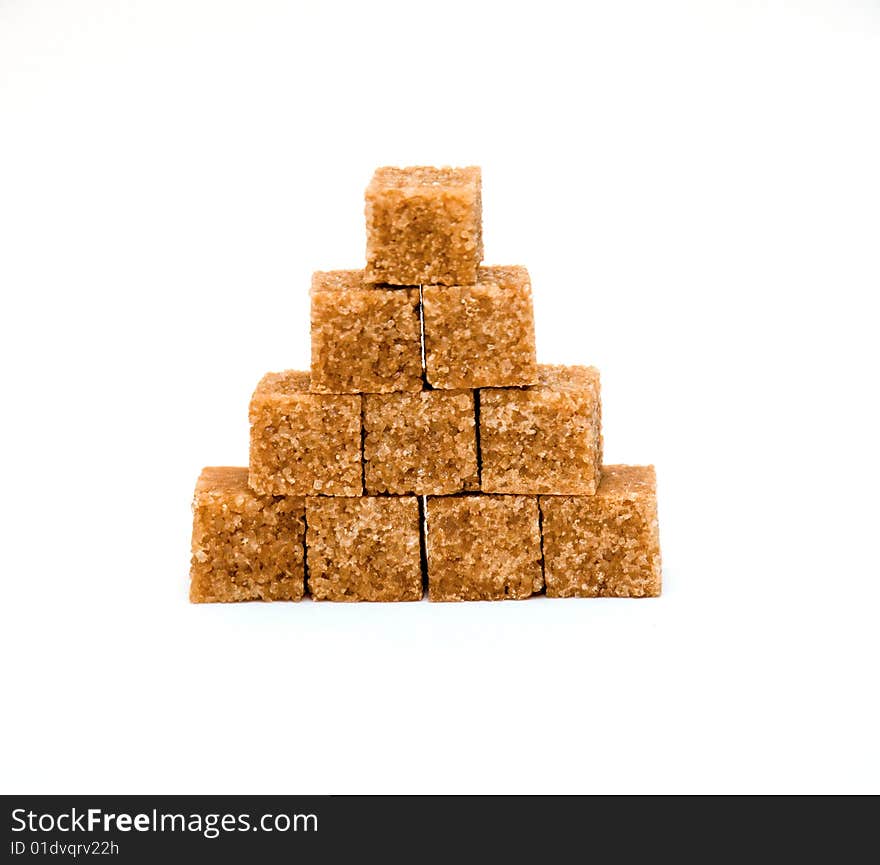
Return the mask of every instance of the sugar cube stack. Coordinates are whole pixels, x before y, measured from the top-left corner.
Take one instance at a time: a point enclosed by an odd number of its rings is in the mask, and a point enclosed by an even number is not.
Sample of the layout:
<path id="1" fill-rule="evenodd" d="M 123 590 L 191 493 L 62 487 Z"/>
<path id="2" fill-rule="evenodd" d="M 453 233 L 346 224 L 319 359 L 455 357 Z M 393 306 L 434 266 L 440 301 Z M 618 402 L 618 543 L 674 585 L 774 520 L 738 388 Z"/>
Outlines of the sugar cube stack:
<path id="1" fill-rule="evenodd" d="M 311 282 L 311 369 L 266 373 L 250 398 L 250 466 L 204 468 L 194 495 L 190 598 L 194 603 L 256 600 L 401 601 L 520 600 L 542 594 L 553 598 L 656 597 L 661 593 L 661 566 L 654 466 L 603 465 L 600 378 L 596 368 L 537 363 L 531 279 L 525 266 L 483 266 L 482 185 L 480 168 L 378 168 L 366 190 L 366 262 L 361 270 L 316 271 Z"/>

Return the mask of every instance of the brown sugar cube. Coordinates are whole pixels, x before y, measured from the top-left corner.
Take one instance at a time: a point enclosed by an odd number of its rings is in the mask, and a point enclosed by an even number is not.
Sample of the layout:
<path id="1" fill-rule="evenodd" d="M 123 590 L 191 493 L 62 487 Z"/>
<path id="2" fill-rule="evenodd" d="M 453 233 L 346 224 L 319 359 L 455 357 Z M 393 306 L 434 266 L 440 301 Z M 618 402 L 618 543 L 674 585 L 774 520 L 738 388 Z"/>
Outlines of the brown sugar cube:
<path id="1" fill-rule="evenodd" d="M 481 174 L 479 168 L 387 167 L 377 169 L 366 191 L 367 259 L 366 278 L 371 282 L 399 285 L 443 284 L 447 285 L 468 284 L 476 281 L 477 267 L 483 257 L 481 197 Z"/>
<path id="2" fill-rule="evenodd" d="M 543 584 L 538 506 L 535 497 L 474 494 L 452 497 L 432 497 L 427 500 L 426 541 L 429 599 L 435 601 L 522 599 L 541 591 Z"/>
<path id="3" fill-rule="evenodd" d="M 357 395 L 330 395 L 309 393 L 309 373 L 294 371 L 266 374 L 257 386 L 250 403 L 250 486 L 258 493 L 269 495 L 293 495 L 316 494 L 342 496 L 360 495 L 362 490 L 361 441 L 361 397 Z"/>
<path id="4" fill-rule="evenodd" d="M 552 597 L 653 597 L 661 594 L 661 561 L 657 512 L 655 472 L 653 466 L 627 466 L 613 465 L 603 467 L 602 480 L 594 496 L 543 496 L 539 499 L 542 516 L 543 545 L 545 566 L 546 594 Z"/>
<path id="5" fill-rule="evenodd" d="M 197 603 L 260 600 L 299 600 L 304 595 L 304 499 L 300 497 L 274 497 L 257 495 L 248 487 L 248 468 L 208 467 L 203 470 L 196 485 L 193 507 L 193 520 L 190 601 Z"/>
<path id="6" fill-rule="evenodd" d="M 484 492 L 500 493 L 591 495 L 596 492 L 600 478 L 602 451 L 599 371 L 591 367 L 538 365 L 539 385 L 523 389 L 484 389 L 479 392 L 480 441 L 482 469 L 481 488 Z"/>
<path id="7" fill-rule="evenodd" d="M 537 380 L 534 319 L 530 278 L 525 267 L 480 267 L 475 285 L 425 286 L 423 290 L 424 333 L 427 381 L 435 388 L 471 388 L 533 385 Z"/>
<path id="8" fill-rule="evenodd" d="M 306 499 L 308 583 L 309 591 L 314 599 L 337 601 L 413 601 L 422 598 L 419 504 L 416 496 L 350 498 L 310 497 Z"/>
<path id="9" fill-rule="evenodd" d="M 310 388 L 313 392 L 338 393 L 417 391 L 423 387 L 418 287 L 392 289 L 365 283 L 360 269 L 314 273 L 311 293 L 311 375 Z"/>
<path id="10" fill-rule="evenodd" d="M 414 493 L 418 495 L 440 495 L 479 489 L 475 420 L 474 391 L 423 391 L 418 393 L 364 395 L 364 449 L 365 483 L 367 493 Z"/>

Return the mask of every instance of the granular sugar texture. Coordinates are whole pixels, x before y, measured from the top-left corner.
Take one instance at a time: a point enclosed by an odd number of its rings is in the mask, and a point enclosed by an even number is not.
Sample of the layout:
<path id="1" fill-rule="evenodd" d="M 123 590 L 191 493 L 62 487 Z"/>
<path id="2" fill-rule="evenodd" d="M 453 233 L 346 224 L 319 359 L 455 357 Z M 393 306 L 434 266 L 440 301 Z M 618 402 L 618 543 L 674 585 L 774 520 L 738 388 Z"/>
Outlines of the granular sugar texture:
<path id="1" fill-rule="evenodd" d="M 310 295 L 311 305 L 311 371 L 310 388 L 313 392 L 342 393 L 417 391 L 423 387 L 418 287 L 391 288 L 365 283 L 363 271 L 346 270 L 314 273 Z"/>
<path id="2" fill-rule="evenodd" d="M 332 395 L 311 393 L 309 389 L 310 376 L 307 372 L 288 371 L 266 374 L 259 383 L 252 397 L 249 413 L 251 426 L 249 484 L 256 492 L 269 495 L 297 495 L 316 494 L 348 496 L 362 495 L 361 436 L 361 397 L 357 395 Z"/>
<path id="3" fill-rule="evenodd" d="M 429 592 L 429 600 L 436 601 L 523 599 L 542 590 L 543 583 L 538 508 L 534 497 L 477 494 L 452 497 L 435 497 L 427 499 L 427 535 L 426 540 Z"/>
<path id="4" fill-rule="evenodd" d="M 596 491 L 601 473 L 602 448 L 600 386 L 598 371 L 593 367 L 538 365 L 539 385 L 522 389 L 485 389 L 480 391 L 480 438 L 482 462 L 482 491 L 492 493 L 593 495 Z"/>
<path id="5" fill-rule="evenodd" d="M 196 486 L 193 504 L 192 554 L 190 577 L 190 600 L 196 603 L 259 600 L 299 600 L 304 594 L 304 498 L 260 496 L 248 488 L 248 468 L 226 467 L 207 467 L 202 471 Z"/>
<path id="6" fill-rule="evenodd" d="M 366 487 L 367 493 L 414 493 L 420 495 L 440 495 L 479 489 L 476 441 L 474 391 L 437 391 L 364 396 L 364 450 Z"/>
<path id="7" fill-rule="evenodd" d="M 367 496 L 354 498 L 309 497 L 306 501 L 307 527 L 308 586 L 311 596 L 317 600 L 346 601 L 410 601 L 422 598 L 422 582 L 420 546 L 419 510 L 417 497 Z"/>
<path id="8" fill-rule="evenodd" d="M 366 191 L 367 260 L 366 279 L 371 282 L 394 285 L 469 284 L 476 281 L 477 268 L 483 256 L 480 168 L 387 167 L 378 169 Z"/>
<path id="9" fill-rule="evenodd" d="M 476 284 L 449 286 L 432 285 L 423 287 L 423 306 L 427 381 L 435 388 L 466 388 L 522 386 L 538 383 L 536 356 L 534 318 L 530 278 L 525 267 L 479 267 Z"/>
<path id="10" fill-rule="evenodd" d="M 561 496 L 543 496 L 539 499 L 542 514 L 546 588 L 547 595 L 553 597 L 655 597 L 661 593 L 661 562 L 657 513 L 655 472 L 653 466 L 629 466 L 613 465 L 604 467 L 601 483 L 596 495 L 579 497 Z"/>

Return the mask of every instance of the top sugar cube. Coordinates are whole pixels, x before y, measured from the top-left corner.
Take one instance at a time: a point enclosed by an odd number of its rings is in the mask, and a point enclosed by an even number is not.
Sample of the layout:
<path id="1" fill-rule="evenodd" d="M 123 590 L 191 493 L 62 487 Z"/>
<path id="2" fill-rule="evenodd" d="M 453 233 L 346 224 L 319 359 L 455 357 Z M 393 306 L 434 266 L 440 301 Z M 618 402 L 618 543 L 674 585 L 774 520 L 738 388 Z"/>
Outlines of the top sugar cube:
<path id="1" fill-rule="evenodd" d="M 483 252 L 481 216 L 481 176 L 479 168 L 386 167 L 377 169 L 366 191 L 367 261 L 365 276 L 368 282 L 396 285 L 416 285 L 425 284 L 458 285 L 475 283 Z"/>

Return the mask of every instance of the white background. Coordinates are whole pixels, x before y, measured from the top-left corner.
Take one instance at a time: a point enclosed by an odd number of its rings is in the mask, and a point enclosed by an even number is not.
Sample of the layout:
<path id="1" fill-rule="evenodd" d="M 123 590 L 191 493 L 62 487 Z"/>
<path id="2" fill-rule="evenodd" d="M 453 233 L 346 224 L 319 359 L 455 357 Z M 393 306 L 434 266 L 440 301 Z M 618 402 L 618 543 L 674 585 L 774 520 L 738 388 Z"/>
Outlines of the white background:
<path id="1" fill-rule="evenodd" d="M 2 372 L 2 772 L 2 792 L 878 791 L 878 547 L 877 298 L 880 286 L 880 15 L 879 3 L 481 3 L 57 2 L 0 1 L 0 368 Z M 660 601 L 534 601 L 485 604 L 191 606 L 186 600 L 192 487 L 202 465 L 246 462 L 248 398 L 263 371 L 309 364 L 307 288 L 312 270 L 359 266 L 364 255 L 363 190 L 376 165 L 482 164 L 487 263 L 524 263 L 532 270 L 540 360 L 597 364 L 603 375 L 607 460 L 657 464 L 666 593 Z"/>

